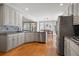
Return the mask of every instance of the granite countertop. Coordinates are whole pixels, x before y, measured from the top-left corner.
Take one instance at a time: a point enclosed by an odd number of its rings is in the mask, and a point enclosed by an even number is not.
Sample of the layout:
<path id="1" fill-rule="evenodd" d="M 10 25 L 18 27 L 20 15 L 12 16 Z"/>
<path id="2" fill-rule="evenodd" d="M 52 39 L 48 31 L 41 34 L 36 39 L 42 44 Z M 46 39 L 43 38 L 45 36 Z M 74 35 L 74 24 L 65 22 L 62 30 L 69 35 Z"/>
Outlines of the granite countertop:
<path id="1" fill-rule="evenodd" d="M 79 44 L 79 40 L 76 39 L 72 37 L 71 40 L 77 44 L 78 46 Z"/>
<path id="2" fill-rule="evenodd" d="M 43 32 L 36 32 L 24 31 L 2 31 L 1 33 L 0 31 L 0 35 L 3 34 L 11 34 L 20 33 L 24 32 L 25 33 L 45 33 Z"/>
<path id="3" fill-rule="evenodd" d="M 19 31 L 16 31 L 12 32 L 0 32 L 0 34 L 13 34 L 18 33 L 22 33 L 24 31 L 21 31 L 17 32 Z"/>
<path id="4" fill-rule="evenodd" d="M 73 36 L 72 38 L 71 36 L 71 40 L 77 44 L 78 46 L 79 44 L 79 39 L 78 38 Z"/>
<path id="5" fill-rule="evenodd" d="M 78 45 L 79 45 L 79 36 L 77 37 L 78 36 L 74 36 L 70 37 L 66 36 L 68 38 Z"/>
<path id="6" fill-rule="evenodd" d="M 29 33 L 27 32 L 32 33 L 45 33 L 45 32 L 33 31 L 35 32 L 28 31 L 24 31 L 25 33 Z"/>

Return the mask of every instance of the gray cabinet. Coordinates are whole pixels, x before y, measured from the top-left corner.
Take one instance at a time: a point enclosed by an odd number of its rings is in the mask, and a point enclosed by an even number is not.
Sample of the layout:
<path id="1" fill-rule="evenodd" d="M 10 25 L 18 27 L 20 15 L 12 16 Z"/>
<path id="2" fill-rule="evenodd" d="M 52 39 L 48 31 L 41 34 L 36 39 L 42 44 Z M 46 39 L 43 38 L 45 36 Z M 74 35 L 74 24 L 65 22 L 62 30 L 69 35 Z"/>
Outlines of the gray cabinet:
<path id="1" fill-rule="evenodd" d="M 38 33 L 35 33 L 35 41 L 40 42 L 40 32 L 36 32 Z"/>
<path id="2" fill-rule="evenodd" d="M 64 47 L 64 55 L 66 56 L 70 56 L 71 54 L 71 53 L 70 50 L 71 52 L 70 45 L 70 39 L 66 37 L 65 36 Z"/>
<path id="3" fill-rule="evenodd" d="M 78 53 L 79 49 L 79 45 L 75 44 L 77 43 L 73 41 L 71 41 L 75 39 L 71 38 L 73 39 L 71 40 L 70 41 L 71 53 L 72 56 L 79 56 L 79 51 Z"/>
<path id="4" fill-rule="evenodd" d="M 68 14 L 69 16 L 73 15 L 73 5 L 71 4 L 69 4 L 68 9 Z"/>
<path id="5" fill-rule="evenodd" d="M 25 42 L 35 42 L 33 41 L 40 42 L 46 42 L 46 33 L 44 32 L 26 32 L 25 35 Z"/>
<path id="6" fill-rule="evenodd" d="M 78 9 L 78 3 L 74 3 L 73 6 L 73 24 L 75 25 L 79 24 L 78 13 L 79 12 Z"/>
<path id="7" fill-rule="evenodd" d="M 0 51 L 6 51 L 7 47 L 7 41 L 6 36 L 7 35 L 4 34 L 0 35 Z M 10 39 L 9 42 L 11 41 Z M 5 41 L 5 39 L 6 39 L 6 40 Z"/>
<path id="8" fill-rule="evenodd" d="M 68 16 L 68 9 L 67 7 L 64 11 L 63 16 Z"/>
<path id="9" fill-rule="evenodd" d="M 8 38 L 7 42 L 7 46 L 6 49 L 7 47 L 6 51 L 7 51 L 13 48 L 13 38 Z"/>
<path id="10" fill-rule="evenodd" d="M 25 35 L 25 40 L 26 44 L 28 42 L 30 42 L 30 36 L 31 38 L 30 33 L 26 32 Z"/>
<path id="11" fill-rule="evenodd" d="M 26 32 L 25 35 L 25 42 L 28 43 L 26 42 L 31 42 L 36 41 L 36 37 L 37 37 L 36 33 L 32 32 Z"/>
<path id="12" fill-rule="evenodd" d="M 27 33 L 21 32 L 23 33 L 4 33 L 0 34 L 0 51 L 6 51 L 6 52 L 14 48 L 15 48 L 20 45 L 24 43 L 33 42 L 33 41 L 40 42 L 45 42 L 46 40 L 45 36 L 45 32 L 40 33 L 42 32 L 25 32 Z"/>
<path id="13" fill-rule="evenodd" d="M 0 4 L 0 26 L 6 25 L 13 26 L 19 26 L 21 29 L 22 31 L 22 14 L 19 12 L 14 8 L 8 5 L 4 4 Z"/>
<path id="14" fill-rule="evenodd" d="M 17 36 L 17 34 L 8 34 L 7 39 L 7 51 L 18 46 L 18 42 L 16 41 L 18 41 Z"/>
<path id="15" fill-rule="evenodd" d="M 18 45 L 18 39 L 17 34 L 13 34 L 13 41 L 12 39 L 13 44 L 13 48 L 17 47 Z"/>
<path id="16" fill-rule="evenodd" d="M 75 44 L 77 43 L 73 41 L 74 39 L 73 38 L 69 38 L 65 37 L 64 50 L 64 55 L 67 56 L 79 56 L 79 51 L 78 53 L 79 49 L 79 45 Z"/>
<path id="17" fill-rule="evenodd" d="M 77 56 L 76 52 L 72 49 L 71 52 L 71 56 Z"/>
<path id="18" fill-rule="evenodd" d="M 34 37 L 34 33 L 29 33 L 30 37 L 29 36 L 29 41 L 32 42 L 35 40 Z"/>
<path id="19" fill-rule="evenodd" d="M 73 25 L 77 25 L 78 24 L 79 26 L 79 3 L 72 3 L 71 5 L 70 3 L 67 9 L 66 8 L 63 14 L 63 16 L 68 16 L 73 15 Z"/>
<path id="20" fill-rule="evenodd" d="M 19 32 L 18 35 L 18 45 L 21 45 L 21 36 Z"/>
<path id="21" fill-rule="evenodd" d="M 25 40 L 24 36 L 24 33 L 12 33 L 14 34 L 10 33 L 12 34 L 2 33 L 4 34 L 0 34 L 0 51 L 6 51 L 6 52 L 24 43 L 25 43 L 24 38 Z"/>
<path id="22" fill-rule="evenodd" d="M 18 40 L 17 39 L 18 43 L 16 44 L 20 45 L 24 43 L 25 43 L 24 33 L 19 33 L 17 34 Z"/>
<path id="23" fill-rule="evenodd" d="M 23 37 L 21 37 L 22 43 L 25 43 L 25 37 L 23 32 L 21 36 Z"/>

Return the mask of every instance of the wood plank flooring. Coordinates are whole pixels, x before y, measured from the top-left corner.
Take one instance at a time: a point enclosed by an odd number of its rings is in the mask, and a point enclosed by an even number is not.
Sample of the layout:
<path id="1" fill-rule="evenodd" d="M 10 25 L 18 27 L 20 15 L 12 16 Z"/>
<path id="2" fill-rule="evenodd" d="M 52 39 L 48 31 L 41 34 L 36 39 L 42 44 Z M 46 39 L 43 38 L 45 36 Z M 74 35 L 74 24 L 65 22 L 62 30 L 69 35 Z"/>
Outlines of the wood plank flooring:
<path id="1" fill-rule="evenodd" d="M 46 44 L 42 43 L 34 43 L 36 42 L 32 43 L 27 43 L 20 46 L 16 48 L 11 50 L 9 52 L 3 53 L 5 52 L 0 52 L 0 56 L 57 56 L 58 55 L 56 51 L 54 40 L 53 38 L 53 41 L 51 35 L 49 35 L 48 40 Z"/>

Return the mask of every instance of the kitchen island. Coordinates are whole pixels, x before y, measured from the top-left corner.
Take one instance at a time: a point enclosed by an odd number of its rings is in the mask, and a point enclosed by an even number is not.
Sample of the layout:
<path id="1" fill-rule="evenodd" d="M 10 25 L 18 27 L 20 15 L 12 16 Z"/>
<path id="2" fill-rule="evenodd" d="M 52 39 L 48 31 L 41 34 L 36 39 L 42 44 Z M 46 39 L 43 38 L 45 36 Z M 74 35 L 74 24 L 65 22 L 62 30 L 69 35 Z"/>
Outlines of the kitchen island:
<path id="1" fill-rule="evenodd" d="M 39 42 L 46 43 L 47 39 L 47 33 L 45 32 L 25 32 L 25 40 L 26 44 L 28 42 Z"/>

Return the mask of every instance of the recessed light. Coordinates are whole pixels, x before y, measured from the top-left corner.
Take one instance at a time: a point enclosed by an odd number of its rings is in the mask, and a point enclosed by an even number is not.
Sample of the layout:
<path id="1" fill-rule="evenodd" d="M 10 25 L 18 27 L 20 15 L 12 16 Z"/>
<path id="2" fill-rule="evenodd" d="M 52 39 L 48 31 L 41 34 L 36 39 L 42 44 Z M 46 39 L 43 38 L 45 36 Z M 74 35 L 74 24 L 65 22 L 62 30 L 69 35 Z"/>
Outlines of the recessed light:
<path id="1" fill-rule="evenodd" d="M 63 6 L 63 3 L 60 3 L 60 6 Z"/>
<path id="2" fill-rule="evenodd" d="M 26 11 L 30 10 L 28 9 L 30 8 L 25 8 Z"/>

